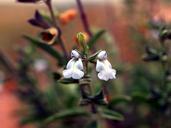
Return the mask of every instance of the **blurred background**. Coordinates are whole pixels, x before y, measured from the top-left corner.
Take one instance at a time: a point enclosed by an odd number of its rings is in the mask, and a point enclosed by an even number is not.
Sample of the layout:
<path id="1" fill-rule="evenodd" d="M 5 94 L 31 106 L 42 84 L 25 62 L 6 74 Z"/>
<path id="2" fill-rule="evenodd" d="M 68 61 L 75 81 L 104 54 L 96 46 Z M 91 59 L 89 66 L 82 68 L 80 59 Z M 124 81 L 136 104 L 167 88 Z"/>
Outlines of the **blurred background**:
<path id="1" fill-rule="evenodd" d="M 131 79 L 137 75 L 145 75 L 149 73 L 138 70 L 135 74 L 129 72 L 134 68 L 143 69 L 143 65 L 145 64 L 141 59 L 144 52 L 143 46 L 144 46 L 143 42 L 144 38 L 153 42 L 158 42 L 158 39 L 154 38 L 157 36 L 149 29 L 148 25 L 151 20 L 159 21 L 163 20 L 166 24 L 170 24 L 171 20 L 171 4 L 170 0 L 145 0 L 147 1 L 139 0 L 82 0 L 86 14 L 87 14 L 88 20 L 91 25 L 93 31 L 99 30 L 100 28 L 104 29 L 108 32 L 110 37 L 105 40 L 103 39 L 99 42 L 98 49 L 102 48 L 106 48 L 110 51 L 110 55 L 114 55 L 110 59 L 115 67 L 121 70 L 120 78 L 114 83 L 113 89 L 115 90 L 116 94 L 113 95 L 112 98 L 118 95 L 130 94 L 131 89 L 124 89 L 127 88 L 131 88 L 133 83 Z M 10 58 L 10 62 L 17 66 L 18 53 L 16 51 L 21 47 L 25 47 L 26 43 L 22 37 L 24 35 L 30 35 L 34 36 L 41 30 L 32 26 L 26 21 L 34 16 L 35 9 L 40 9 L 43 13 L 47 14 L 47 8 L 41 2 L 36 4 L 30 4 L 18 3 L 14 0 L 0 0 L 0 13 L 1 17 L 0 22 L 0 51 L 5 53 L 6 58 Z M 11 75 L 5 68 L 7 68 L 1 65 L 0 68 L 0 125 L 1 128 L 17 128 L 21 127 L 19 123 L 20 121 L 20 117 L 18 117 L 17 111 L 21 109 L 25 105 L 13 92 L 17 89 L 17 80 L 15 77 L 8 80 L 4 82 L 3 79 Z M 64 34 L 65 32 L 64 38 L 67 43 L 66 46 L 68 52 L 70 52 L 74 43 L 74 37 L 78 31 L 84 31 L 80 18 L 78 14 L 73 21 L 69 24 L 61 26 Z M 52 0 L 54 9 L 57 12 L 63 12 L 68 9 L 74 9 L 78 10 L 75 0 Z M 140 126 L 140 125 L 135 126 L 130 124 L 135 122 L 128 123 L 129 121 L 126 123 L 127 127 L 123 125 L 113 125 L 117 128 L 162 128 L 155 125 L 152 127 L 144 125 Z M 47 83 L 45 76 L 40 73 L 33 73 L 42 78 L 37 78 L 42 87 L 40 88 L 47 88 L 43 86 Z M 42 53 L 43 57 L 45 56 L 53 67 L 52 69 L 56 70 L 56 63 L 50 57 L 45 55 L 45 53 Z M 148 86 L 142 79 L 146 79 L 142 77 L 143 78 L 133 82 L 135 83 L 142 82 L 141 87 Z M 142 106 L 143 116 L 151 110 L 146 110 L 146 107 Z M 161 71 L 156 71 L 157 67 L 150 70 L 153 75 Z M 25 126 L 24 127 L 32 128 L 37 127 L 33 124 Z M 155 79 L 154 81 L 160 77 L 154 75 Z M 170 128 L 171 126 L 170 124 L 165 128 Z M 153 65 L 149 65 L 149 67 L 153 67 Z M 132 84 L 124 84 L 128 82 Z M 109 127 L 113 128 L 112 125 Z M 106 41 L 108 43 L 103 43 Z"/>

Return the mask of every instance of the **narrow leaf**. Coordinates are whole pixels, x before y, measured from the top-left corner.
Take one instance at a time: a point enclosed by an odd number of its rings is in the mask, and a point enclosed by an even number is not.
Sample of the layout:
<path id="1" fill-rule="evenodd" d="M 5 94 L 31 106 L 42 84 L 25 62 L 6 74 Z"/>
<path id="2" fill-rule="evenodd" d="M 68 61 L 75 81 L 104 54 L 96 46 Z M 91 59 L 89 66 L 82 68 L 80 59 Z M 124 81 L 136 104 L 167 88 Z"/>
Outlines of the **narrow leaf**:
<path id="1" fill-rule="evenodd" d="M 132 93 L 131 99 L 132 97 L 132 102 L 145 103 L 147 103 L 148 99 L 148 96 L 145 95 L 140 93 L 134 93 L 133 95 Z"/>
<path id="2" fill-rule="evenodd" d="M 62 79 L 58 81 L 63 84 L 68 84 L 79 83 L 79 81 L 78 80 L 70 79 Z"/>
<path id="3" fill-rule="evenodd" d="M 39 41 L 39 40 L 32 37 L 26 36 L 24 36 L 24 38 L 34 45 L 45 51 L 50 55 L 53 57 L 58 60 L 59 65 L 64 65 L 65 61 L 64 63 L 64 60 L 60 54 L 61 53 L 59 53 L 54 49 L 50 46 L 46 44 L 43 42 Z"/>
<path id="4" fill-rule="evenodd" d="M 119 113 L 115 111 L 109 109 L 103 108 L 101 111 L 101 116 L 106 119 L 113 120 L 119 120 L 120 121 L 124 119 L 124 117 Z"/>
<path id="5" fill-rule="evenodd" d="M 61 110 L 61 112 L 59 112 L 51 116 L 45 120 L 45 123 L 49 123 L 54 121 L 64 119 L 69 117 L 84 116 L 89 116 L 89 113 L 82 109 L 78 108 L 74 108 L 74 109 L 65 110 Z"/>
<path id="6" fill-rule="evenodd" d="M 111 100 L 109 104 L 109 106 L 113 106 L 123 103 L 127 103 L 131 102 L 131 97 L 127 96 L 119 96 L 121 97 L 117 97 Z"/>
<path id="7" fill-rule="evenodd" d="M 90 62 L 94 62 L 97 57 L 97 56 L 101 51 L 100 49 L 99 51 L 90 56 L 88 59 Z"/>
<path id="8" fill-rule="evenodd" d="M 101 30 L 95 34 L 90 40 L 88 43 L 89 49 L 91 49 L 102 35 L 105 33 L 105 30 Z"/>
<path id="9" fill-rule="evenodd" d="M 20 121 L 21 126 L 22 125 L 25 125 L 31 123 L 40 122 L 45 119 L 42 117 L 43 118 L 37 117 L 34 115 L 31 116 L 23 117 Z"/>

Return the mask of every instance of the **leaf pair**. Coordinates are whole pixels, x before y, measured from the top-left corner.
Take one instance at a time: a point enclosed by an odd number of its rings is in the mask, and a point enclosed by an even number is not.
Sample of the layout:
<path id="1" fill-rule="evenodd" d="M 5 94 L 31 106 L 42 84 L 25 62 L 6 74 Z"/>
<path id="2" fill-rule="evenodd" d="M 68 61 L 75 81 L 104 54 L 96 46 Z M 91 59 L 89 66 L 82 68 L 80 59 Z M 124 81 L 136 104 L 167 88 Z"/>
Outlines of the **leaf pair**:
<path id="1" fill-rule="evenodd" d="M 44 123 L 47 124 L 53 122 L 57 120 L 59 120 L 71 117 L 85 116 L 89 116 L 89 113 L 86 111 L 80 108 L 74 108 L 66 110 L 61 110 L 61 111 L 47 118 Z"/>
<path id="2" fill-rule="evenodd" d="M 44 123 L 47 124 L 48 124 L 55 121 L 64 119 L 72 117 L 78 117 L 83 116 L 90 117 L 90 113 L 89 113 L 83 109 L 79 108 L 74 108 L 66 110 L 61 110 L 61 111 L 47 118 Z M 122 115 L 119 113 L 109 109 L 104 108 L 99 111 L 102 118 L 112 120 L 118 120 L 120 121 L 124 119 Z M 95 122 L 94 125 L 92 126 L 95 126 Z"/>
<path id="3" fill-rule="evenodd" d="M 91 104 L 91 103 L 99 105 L 105 105 L 106 103 L 104 97 L 103 91 L 100 91 L 99 93 L 94 96 L 90 96 L 84 95 L 82 100 L 80 104 L 83 105 Z"/>

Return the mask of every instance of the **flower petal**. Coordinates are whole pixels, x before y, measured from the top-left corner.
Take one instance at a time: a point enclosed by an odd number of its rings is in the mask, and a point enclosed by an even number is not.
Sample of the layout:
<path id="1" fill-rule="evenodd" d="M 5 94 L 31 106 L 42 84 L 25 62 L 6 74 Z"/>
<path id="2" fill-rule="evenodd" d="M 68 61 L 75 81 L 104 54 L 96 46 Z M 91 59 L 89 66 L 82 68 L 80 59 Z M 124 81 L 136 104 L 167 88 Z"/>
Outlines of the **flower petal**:
<path id="1" fill-rule="evenodd" d="M 72 58 L 74 58 L 78 59 L 80 56 L 80 55 L 76 50 L 72 50 L 71 55 Z"/>
<path id="2" fill-rule="evenodd" d="M 116 79 L 116 70 L 115 69 L 111 69 L 110 74 L 110 79 Z"/>
<path id="3" fill-rule="evenodd" d="M 98 78 L 102 80 L 108 81 L 109 79 L 109 78 L 105 72 L 104 70 L 98 73 Z"/>
<path id="4" fill-rule="evenodd" d="M 72 74 L 72 78 L 75 79 L 80 79 L 84 76 L 84 72 L 80 70 L 77 69 L 73 71 Z"/>
<path id="5" fill-rule="evenodd" d="M 116 70 L 112 69 L 108 70 L 103 70 L 98 73 L 98 78 L 102 80 L 108 81 L 110 79 L 115 79 L 116 77 Z"/>
<path id="6" fill-rule="evenodd" d="M 104 63 L 98 60 L 97 59 L 96 67 L 96 71 L 99 72 L 105 69 L 105 68 L 104 65 L 105 67 Z"/>
<path id="7" fill-rule="evenodd" d="M 44 71 L 48 68 L 48 64 L 47 61 L 46 61 L 43 59 L 39 59 L 34 62 L 34 66 L 35 70 L 39 72 Z"/>
<path id="8" fill-rule="evenodd" d="M 109 79 L 116 79 L 116 70 L 114 69 L 112 69 L 112 75 L 113 77 Z"/>
<path id="9" fill-rule="evenodd" d="M 79 70 L 83 70 L 83 64 L 81 59 L 78 59 L 78 61 L 76 61 L 75 65 Z"/>
<path id="10" fill-rule="evenodd" d="M 72 76 L 72 70 L 70 69 L 66 69 L 68 70 L 64 70 L 63 73 L 64 78 L 71 78 Z"/>
<path id="11" fill-rule="evenodd" d="M 103 60 L 107 59 L 107 52 L 106 51 L 102 51 L 98 54 L 97 58 L 98 56 L 98 59 Z"/>
<path id="12" fill-rule="evenodd" d="M 104 65 L 109 68 L 112 68 L 112 66 L 110 62 L 106 59 L 106 60 L 103 61 Z"/>
<path id="13" fill-rule="evenodd" d="M 71 59 L 67 64 L 66 68 L 68 69 L 72 68 L 75 63 L 75 60 L 73 59 Z"/>

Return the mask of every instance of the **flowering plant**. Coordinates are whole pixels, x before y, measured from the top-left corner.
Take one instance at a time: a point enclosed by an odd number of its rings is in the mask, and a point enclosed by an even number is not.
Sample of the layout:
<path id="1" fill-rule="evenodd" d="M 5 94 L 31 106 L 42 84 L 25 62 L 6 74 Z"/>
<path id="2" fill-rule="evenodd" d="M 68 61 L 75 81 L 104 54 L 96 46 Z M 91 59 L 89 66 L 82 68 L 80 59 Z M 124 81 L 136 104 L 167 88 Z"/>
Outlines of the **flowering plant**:
<path id="1" fill-rule="evenodd" d="M 118 52 L 115 48 L 111 35 L 104 30 L 92 29 L 89 23 L 83 6 L 81 0 L 75 0 L 79 10 L 73 9 L 55 12 L 51 0 L 16 0 L 21 3 L 34 4 L 42 3 L 47 7 L 49 14 L 40 10 L 36 10 L 34 16 L 28 19 L 28 23 L 35 27 L 39 28 L 36 36 L 23 35 L 28 44 L 18 50 L 17 65 L 12 64 L 0 51 L 0 60 L 9 71 L 10 77 L 18 81 L 17 87 L 14 92 L 26 105 L 22 105 L 21 120 L 21 125 L 33 124 L 37 127 L 60 127 L 64 128 L 68 127 L 73 128 L 81 127 L 88 128 L 111 128 L 115 127 L 120 128 L 140 128 L 138 127 L 156 128 L 163 127 L 170 128 L 171 103 L 170 99 L 171 91 L 170 84 L 171 80 L 170 61 L 170 42 L 171 37 L 170 26 L 161 19 L 153 19 L 149 7 L 144 9 L 144 4 L 136 5 L 134 0 L 125 1 L 129 7 L 123 12 L 128 14 L 121 18 L 122 22 L 111 22 L 115 29 L 111 26 L 109 27 L 116 35 L 116 41 L 119 48 L 121 59 L 116 57 Z M 73 27 L 71 22 L 77 21 L 75 20 L 80 13 L 81 22 L 83 26 L 84 30 L 79 30 L 79 24 Z M 129 46 L 131 46 L 131 41 L 136 47 L 137 51 L 127 51 Z M 148 9 L 139 16 L 136 10 L 143 6 L 142 12 L 145 9 Z M 109 11 L 108 16 L 111 20 L 112 14 L 109 7 Z M 5 82 L 4 77 L 2 73 L 1 83 Z M 130 22 L 130 18 L 141 18 Z M 129 59 L 124 60 L 123 52 Z M 70 28 L 66 31 L 72 31 L 67 35 L 65 28 Z M 115 20 L 119 21 L 118 17 L 119 13 L 118 11 Z M 157 2 L 145 1 L 148 3 L 154 4 Z M 129 27 L 130 34 L 125 27 Z M 129 42 L 127 39 L 129 33 Z"/>
<path id="2" fill-rule="evenodd" d="M 65 106 L 65 102 L 63 105 L 58 105 L 61 103 L 51 103 L 51 101 L 47 100 L 45 94 L 38 89 L 36 83 L 30 77 L 29 73 L 23 68 L 16 71 L 20 74 L 25 74 L 24 76 L 20 75 L 18 81 L 27 86 L 24 93 L 22 88 L 19 88 L 18 92 L 20 96 L 27 93 L 35 96 L 31 100 L 28 94 L 28 102 L 34 105 L 36 113 L 32 115 L 37 118 L 42 118 L 36 122 L 40 122 L 39 125 L 43 127 L 51 125 L 51 124 L 56 125 L 55 121 L 59 119 L 64 119 L 64 121 L 69 117 L 73 118 L 77 116 L 81 118 L 86 117 L 92 117 L 82 125 L 89 125 L 86 127 L 97 127 L 101 119 L 122 120 L 123 116 L 119 113 L 113 110 L 109 109 L 107 105 L 109 101 L 109 95 L 107 85 L 102 85 L 105 83 L 102 81 L 108 81 L 116 78 L 116 70 L 112 68 L 112 66 L 108 59 L 107 51 L 103 50 L 96 50 L 95 44 L 98 40 L 105 32 L 104 30 L 101 30 L 95 34 L 91 32 L 87 18 L 82 4 L 80 0 L 76 0 L 81 19 L 85 30 L 85 32 L 79 32 L 76 36 L 77 47 L 71 50 L 71 55 L 69 56 L 63 36 L 64 34 L 62 30 L 60 25 L 65 25 L 69 23 L 77 14 L 77 12 L 73 10 L 67 11 L 63 14 L 59 14 L 56 16 L 52 7 L 52 0 L 17 0 L 18 2 L 29 3 L 33 3 L 44 2 L 50 12 L 50 16 L 42 14 L 41 11 L 36 10 L 33 18 L 29 19 L 28 22 L 32 25 L 41 29 L 41 31 L 38 35 L 38 37 L 33 37 L 25 35 L 24 37 L 27 41 L 31 43 L 31 51 L 22 50 L 23 55 L 21 57 L 22 63 L 18 63 L 22 67 L 27 67 L 28 71 L 31 64 L 31 62 L 34 61 L 33 54 L 39 54 L 33 50 L 35 46 L 45 51 L 57 61 L 58 65 L 58 70 L 54 72 L 48 71 L 48 72 L 53 74 L 54 80 L 53 82 L 54 86 L 55 93 L 59 93 L 62 87 L 59 87 L 63 84 L 77 84 L 79 89 L 81 100 L 79 104 L 82 106 L 87 106 L 85 110 L 84 107 L 80 107 L 76 104 L 69 108 L 58 110 L 61 106 Z M 92 82 L 92 78 L 91 74 L 93 65 L 95 67 L 97 76 L 100 80 L 101 86 L 94 94 L 92 91 L 93 86 L 95 86 Z M 47 71 L 49 67 L 48 63 L 42 59 L 35 61 L 34 67 L 38 72 Z M 58 96 L 58 100 L 63 100 L 66 94 L 64 90 L 61 91 L 64 93 Z M 26 61 L 29 62 L 25 64 L 25 56 L 29 56 L 31 59 Z M 52 104 L 57 106 L 50 106 L 51 109 L 47 106 L 43 102 Z M 25 124 L 29 119 L 26 118 L 22 123 Z M 55 46 L 60 46 L 60 50 L 56 50 Z M 80 124 L 75 123 L 73 127 Z M 36 96 L 38 92 L 40 95 Z M 61 68 L 63 70 L 61 73 Z M 55 95 L 57 94 L 51 93 Z M 53 98 L 55 101 L 55 97 Z"/>

